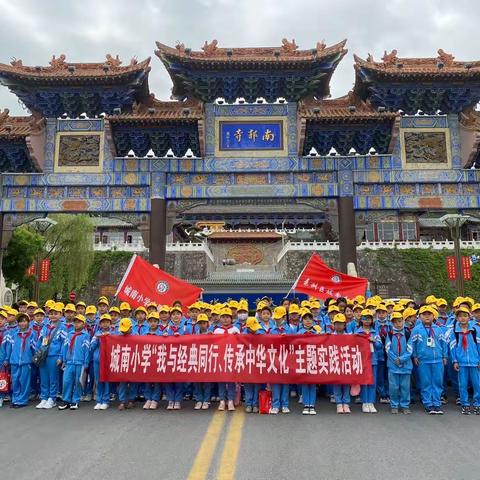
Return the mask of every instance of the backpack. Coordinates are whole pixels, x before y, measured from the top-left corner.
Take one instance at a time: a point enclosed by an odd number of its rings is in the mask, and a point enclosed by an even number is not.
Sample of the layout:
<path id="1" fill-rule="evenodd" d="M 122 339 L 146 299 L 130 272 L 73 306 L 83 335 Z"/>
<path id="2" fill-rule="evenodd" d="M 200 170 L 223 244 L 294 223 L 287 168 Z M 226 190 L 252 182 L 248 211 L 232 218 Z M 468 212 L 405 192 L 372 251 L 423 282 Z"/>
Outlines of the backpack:
<path id="1" fill-rule="evenodd" d="M 458 322 L 455 320 L 452 325 L 453 325 L 453 333 L 454 333 L 457 345 L 458 345 L 459 339 L 459 332 L 456 331 L 456 327 Z M 473 329 L 468 331 L 468 333 L 471 333 L 475 344 L 477 343 L 476 330 L 474 327 Z"/>
<path id="2" fill-rule="evenodd" d="M 404 331 L 406 342 L 408 342 L 411 335 L 411 332 L 409 330 L 405 329 L 404 330 Z M 390 340 L 390 342 L 392 341 L 393 333 L 393 332 L 391 329 L 388 333 L 388 336 Z"/>

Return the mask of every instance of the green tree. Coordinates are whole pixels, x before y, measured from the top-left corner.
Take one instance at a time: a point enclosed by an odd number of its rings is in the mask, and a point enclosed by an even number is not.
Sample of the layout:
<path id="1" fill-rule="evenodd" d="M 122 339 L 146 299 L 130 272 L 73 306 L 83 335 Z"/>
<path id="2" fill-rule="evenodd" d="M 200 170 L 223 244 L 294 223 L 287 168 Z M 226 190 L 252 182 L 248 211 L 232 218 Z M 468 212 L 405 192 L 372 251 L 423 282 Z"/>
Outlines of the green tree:
<path id="1" fill-rule="evenodd" d="M 7 283 L 17 283 L 21 289 L 29 289 L 33 282 L 33 277 L 26 277 L 26 271 L 35 261 L 39 253 L 42 252 L 44 241 L 42 236 L 32 231 L 27 226 L 23 226 L 15 229 L 9 242 L 3 260 L 2 269 Z"/>
<path id="2" fill-rule="evenodd" d="M 62 298 L 66 298 L 71 290 L 78 290 L 86 284 L 94 257 L 92 236 L 94 228 L 90 218 L 86 215 L 57 214 L 49 217 L 57 223 L 48 230 L 45 235 L 45 252 L 43 258 L 51 259 L 51 280 L 47 283 L 41 285 L 40 295 L 42 300 L 52 297 L 56 294 L 61 294 Z"/>

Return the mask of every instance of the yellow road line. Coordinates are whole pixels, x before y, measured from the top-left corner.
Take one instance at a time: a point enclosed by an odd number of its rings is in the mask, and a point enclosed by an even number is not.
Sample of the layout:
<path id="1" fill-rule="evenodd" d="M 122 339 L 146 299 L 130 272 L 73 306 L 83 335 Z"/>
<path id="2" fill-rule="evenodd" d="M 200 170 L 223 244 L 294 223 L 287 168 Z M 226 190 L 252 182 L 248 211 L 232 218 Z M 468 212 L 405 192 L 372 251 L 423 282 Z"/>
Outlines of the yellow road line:
<path id="1" fill-rule="evenodd" d="M 224 425 L 226 416 L 224 412 L 215 412 L 198 451 L 193 465 L 187 478 L 189 480 L 202 480 L 207 477 L 211 462 Z"/>
<path id="2" fill-rule="evenodd" d="M 221 456 L 219 468 L 218 469 L 217 480 L 234 480 L 237 461 L 241 440 L 243 427 L 245 420 L 245 414 L 243 410 L 237 410 L 233 416 L 229 426 L 223 451 Z"/>

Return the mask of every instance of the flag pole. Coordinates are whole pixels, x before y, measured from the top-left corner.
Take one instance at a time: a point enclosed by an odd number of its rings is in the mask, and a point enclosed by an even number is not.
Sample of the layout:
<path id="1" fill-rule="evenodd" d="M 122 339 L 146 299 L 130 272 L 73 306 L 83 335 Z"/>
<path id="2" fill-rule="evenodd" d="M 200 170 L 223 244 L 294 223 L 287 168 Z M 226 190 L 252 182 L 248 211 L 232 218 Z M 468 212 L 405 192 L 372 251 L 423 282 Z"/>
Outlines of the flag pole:
<path id="1" fill-rule="evenodd" d="M 315 253 L 313 253 L 305 265 L 295 281 L 290 289 L 287 294 L 286 297 L 288 297 L 292 291 L 295 291 L 295 288 L 299 279 L 302 275 L 307 266 Z"/>
<path id="2" fill-rule="evenodd" d="M 126 270 L 124 275 L 121 280 L 114 296 L 114 300 L 116 300 L 118 294 L 122 288 L 125 281 L 130 271 L 137 256 L 137 254 L 134 254 L 131 259 L 129 264 Z"/>

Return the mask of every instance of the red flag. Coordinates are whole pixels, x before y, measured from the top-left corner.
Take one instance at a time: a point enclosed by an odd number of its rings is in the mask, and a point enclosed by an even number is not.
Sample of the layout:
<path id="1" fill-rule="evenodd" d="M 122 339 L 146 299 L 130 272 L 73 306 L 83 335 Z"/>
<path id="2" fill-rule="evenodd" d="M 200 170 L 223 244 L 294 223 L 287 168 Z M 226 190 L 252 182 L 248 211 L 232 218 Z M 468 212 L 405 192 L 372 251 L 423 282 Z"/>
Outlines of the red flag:
<path id="1" fill-rule="evenodd" d="M 120 284 L 117 290 L 116 297 L 122 301 L 126 301 L 134 308 L 140 306 L 144 306 L 153 301 L 159 304 L 165 304 L 170 305 L 176 300 L 180 300 L 183 304 L 188 305 L 196 301 L 201 294 L 202 289 L 170 275 L 164 271 L 154 266 L 137 255 L 134 255 Z"/>
<path id="2" fill-rule="evenodd" d="M 292 289 L 296 291 L 310 295 L 317 298 L 325 299 L 331 297 L 335 298 L 342 297 L 352 298 L 357 295 L 365 295 L 368 283 L 368 280 L 364 278 L 354 277 L 347 275 L 332 269 L 325 264 L 321 259 L 318 254 L 314 253 L 303 270 Z"/>

